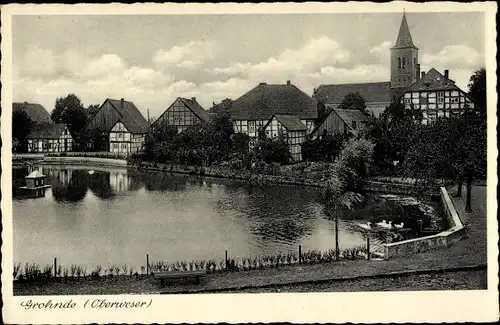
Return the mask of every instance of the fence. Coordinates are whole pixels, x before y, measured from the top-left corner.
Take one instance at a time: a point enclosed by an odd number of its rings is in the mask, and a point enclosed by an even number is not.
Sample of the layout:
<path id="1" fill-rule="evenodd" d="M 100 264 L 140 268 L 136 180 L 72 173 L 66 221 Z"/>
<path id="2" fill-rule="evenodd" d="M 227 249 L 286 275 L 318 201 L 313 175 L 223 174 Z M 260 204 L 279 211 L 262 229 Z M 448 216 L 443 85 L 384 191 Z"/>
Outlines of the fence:
<path id="1" fill-rule="evenodd" d="M 160 272 L 192 271 L 201 270 L 211 273 L 259 270 L 269 268 L 277 268 L 295 265 L 325 263 L 342 260 L 371 259 L 381 257 L 372 248 L 369 238 L 366 238 L 366 245 L 342 250 L 332 249 L 326 251 L 312 250 L 304 252 L 300 244 L 297 251 L 290 251 L 285 254 L 280 253 L 273 255 L 261 255 L 251 258 L 237 258 L 231 257 L 228 251 L 224 251 L 224 258 L 218 263 L 214 260 L 178 261 L 171 263 L 163 261 L 151 262 L 150 256 L 146 253 L 145 264 L 136 269 L 127 265 L 110 265 L 103 269 L 99 264 L 89 272 L 86 268 L 73 264 L 68 267 L 62 267 L 57 258 L 54 258 L 54 263 L 41 268 L 38 264 L 26 264 L 22 273 L 20 262 L 14 265 L 14 280 L 23 281 L 42 281 L 86 279 L 94 279 L 104 277 L 123 276 L 127 275 L 138 278 Z"/>

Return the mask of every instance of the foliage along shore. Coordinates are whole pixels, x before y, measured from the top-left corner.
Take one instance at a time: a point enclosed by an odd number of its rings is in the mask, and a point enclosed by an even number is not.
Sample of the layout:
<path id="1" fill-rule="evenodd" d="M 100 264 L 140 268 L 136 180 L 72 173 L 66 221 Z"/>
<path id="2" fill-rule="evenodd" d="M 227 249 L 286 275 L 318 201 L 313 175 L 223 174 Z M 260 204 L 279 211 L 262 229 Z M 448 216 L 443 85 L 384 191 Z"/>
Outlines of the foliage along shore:
<path id="1" fill-rule="evenodd" d="M 312 250 L 301 253 L 300 264 L 297 252 L 280 253 L 273 255 L 263 255 L 247 258 L 228 258 L 227 263 L 222 258 L 218 263 L 214 260 L 201 260 L 168 262 L 161 260 L 154 262 L 150 262 L 149 267 L 141 265 L 137 270 L 125 264 L 121 265 L 109 264 L 107 268 L 98 265 L 90 271 L 85 267 L 73 264 L 68 267 L 63 267 L 59 264 L 54 274 L 54 266 L 48 264 L 43 267 L 36 263 L 26 263 L 23 268 L 20 262 L 14 263 L 13 275 L 14 283 L 31 283 L 61 281 L 65 282 L 91 280 L 110 278 L 121 276 L 128 276 L 132 279 L 139 279 L 152 274 L 160 272 L 192 271 L 201 270 L 208 273 L 235 272 L 255 270 L 269 268 L 276 268 L 302 264 L 306 265 L 331 262 L 343 260 L 350 260 L 367 259 L 368 249 L 364 246 L 338 250 L 338 258 L 334 248 L 326 251 Z M 371 251 L 370 258 L 380 258 L 378 253 Z"/>

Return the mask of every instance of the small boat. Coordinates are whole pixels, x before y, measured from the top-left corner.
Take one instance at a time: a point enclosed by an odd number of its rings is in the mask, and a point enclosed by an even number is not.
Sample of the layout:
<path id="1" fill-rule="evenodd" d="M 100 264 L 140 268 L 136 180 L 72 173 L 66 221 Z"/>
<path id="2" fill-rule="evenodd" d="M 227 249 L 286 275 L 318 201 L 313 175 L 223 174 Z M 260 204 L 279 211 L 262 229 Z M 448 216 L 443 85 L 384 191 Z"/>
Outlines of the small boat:
<path id="1" fill-rule="evenodd" d="M 96 172 L 94 170 L 90 170 L 89 169 L 88 174 L 92 175 Z"/>

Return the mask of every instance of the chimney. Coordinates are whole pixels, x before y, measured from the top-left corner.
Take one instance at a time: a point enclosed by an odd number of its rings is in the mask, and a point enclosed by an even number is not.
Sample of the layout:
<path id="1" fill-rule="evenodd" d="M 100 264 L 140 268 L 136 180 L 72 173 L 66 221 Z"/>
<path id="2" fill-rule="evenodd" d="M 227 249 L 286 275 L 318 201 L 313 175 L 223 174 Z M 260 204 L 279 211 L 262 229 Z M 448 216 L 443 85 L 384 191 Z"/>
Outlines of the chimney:
<path id="1" fill-rule="evenodd" d="M 444 75 L 445 79 L 449 79 L 449 70 L 447 69 L 444 70 Z"/>
<path id="2" fill-rule="evenodd" d="M 121 106 L 123 109 L 124 105 L 124 98 L 121 98 L 120 103 L 121 101 Z"/>
<path id="3" fill-rule="evenodd" d="M 420 78 L 420 64 L 417 64 L 416 70 L 417 68 L 416 75 L 416 79 L 419 80 Z"/>
<path id="4" fill-rule="evenodd" d="M 424 78 L 425 74 L 425 73 L 423 70 L 421 73 L 421 78 Z"/>
<path id="5" fill-rule="evenodd" d="M 196 102 L 196 97 L 192 97 L 191 100 L 194 102 Z"/>
<path id="6" fill-rule="evenodd" d="M 291 85 L 290 79 L 289 81 L 288 79 L 286 84 L 288 85 Z"/>

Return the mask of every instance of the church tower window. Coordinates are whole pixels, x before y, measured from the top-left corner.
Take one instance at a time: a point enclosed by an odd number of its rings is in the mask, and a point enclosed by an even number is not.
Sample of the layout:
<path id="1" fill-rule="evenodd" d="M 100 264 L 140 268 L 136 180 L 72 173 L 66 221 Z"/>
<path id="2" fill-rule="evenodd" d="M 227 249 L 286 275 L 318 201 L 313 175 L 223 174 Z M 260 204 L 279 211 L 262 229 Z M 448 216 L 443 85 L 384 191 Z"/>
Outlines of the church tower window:
<path id="1" fill-rule="evenodd" d="M 402 69 L 405 69 L 406 63 L 406 61 L 404 57 L 402 59 Z"/>
<path id="2" fill-rule="evenodd" d="M 398 69 L 401 69 L 401 58 L 398 58 Z"/>

